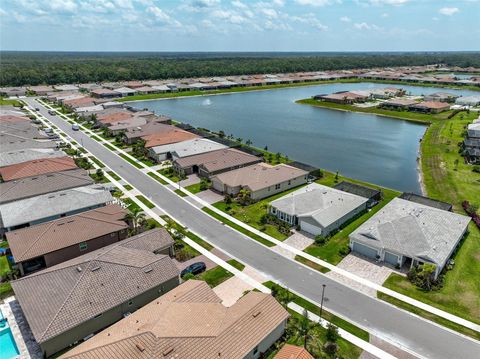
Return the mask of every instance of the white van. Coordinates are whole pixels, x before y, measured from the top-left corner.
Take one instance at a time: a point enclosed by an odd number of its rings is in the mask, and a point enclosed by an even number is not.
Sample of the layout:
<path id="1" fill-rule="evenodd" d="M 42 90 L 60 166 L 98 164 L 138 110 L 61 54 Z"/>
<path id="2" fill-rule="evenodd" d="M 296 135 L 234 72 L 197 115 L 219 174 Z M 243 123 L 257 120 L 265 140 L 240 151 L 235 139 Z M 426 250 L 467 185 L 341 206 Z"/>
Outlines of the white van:
<path id="1" fill-rule="evenodd" d="M 72 130 L 77 131 L 79 130 L 79 125 L 77 124 L 72 124 Z"/>

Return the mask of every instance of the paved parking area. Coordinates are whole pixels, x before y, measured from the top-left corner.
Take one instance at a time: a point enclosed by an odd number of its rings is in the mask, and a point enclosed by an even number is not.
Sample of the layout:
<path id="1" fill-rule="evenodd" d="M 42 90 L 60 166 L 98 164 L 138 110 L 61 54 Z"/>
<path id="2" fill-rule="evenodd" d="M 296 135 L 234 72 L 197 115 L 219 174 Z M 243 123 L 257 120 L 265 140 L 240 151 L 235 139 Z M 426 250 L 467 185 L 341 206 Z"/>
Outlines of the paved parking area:
<path id="1" fill-rule="evenodd" d="M 314 243 L 314 236 L 311 235 L 305 232 L 298 232 L 294 230 L 294 234 L 289 237 L 283 242 L 293 247 L 302 251 L 313 243 Z M 279 246 L 275 246 L 271 249 L 292 259 L 295 257 L 295 254 L 290 251 Z"/>
<path id="2" fill-rule="evenodd" d="M 183 187 L 189 186 L 195 184 L 200 183 L 201 180 L 200 179 L 197 174 L 191 174 L 185 179 L 179 182 L 179 184 Z"/>
<path id="3" fill-rule="evenodd" d="M 381 262 L 374 262 L 364 257 L 350 253 L 336 266 L 347 271 L 355 274 L 362 278 L 366 279 L 377 284 L 382 285 L 392 272 L 403 274 L 401 272 Z M 343 283 L 361 291 L 368 295 L 376 297 L 376 291 L 368 287 L 350 279 L 344 277 L 338 273 L 328 272 L 326 275 Z"/>

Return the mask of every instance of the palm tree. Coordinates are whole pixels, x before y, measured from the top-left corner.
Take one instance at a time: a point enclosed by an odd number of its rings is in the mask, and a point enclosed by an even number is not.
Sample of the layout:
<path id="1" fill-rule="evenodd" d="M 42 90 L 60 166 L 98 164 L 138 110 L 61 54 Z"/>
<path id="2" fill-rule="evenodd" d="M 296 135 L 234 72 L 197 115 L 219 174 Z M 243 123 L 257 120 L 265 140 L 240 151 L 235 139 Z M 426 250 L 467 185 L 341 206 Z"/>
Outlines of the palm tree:
<path id="1" fill-rule="evenodd" d="M 133 234 L 138 234 L 140 229 L 145 222 L 146 221 L 145 217 L 145 213 L 139 210 L 134 210 L 133 212 L 129 212 L 125 217 L 126 220 L 132 224 L 132 230 Z"/>

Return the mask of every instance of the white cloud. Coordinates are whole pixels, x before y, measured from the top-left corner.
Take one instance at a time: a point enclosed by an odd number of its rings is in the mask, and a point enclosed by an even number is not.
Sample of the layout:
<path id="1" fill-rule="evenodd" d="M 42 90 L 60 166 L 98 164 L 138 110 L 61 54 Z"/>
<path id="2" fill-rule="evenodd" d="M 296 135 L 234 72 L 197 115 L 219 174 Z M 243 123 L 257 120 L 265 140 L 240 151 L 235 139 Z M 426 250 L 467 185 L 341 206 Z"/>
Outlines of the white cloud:
<path id="1" fill-rule="evenodd" d="M 387 5 L 400 6 L 405 4 L 411 0 L 369 0 L 369 3 L 373 5 Z"/>
<path id="2" fill-rule="evenodd" d="M 382 29 L 378 26 L 374 24 L 369 24 L 365 22 L 360 22 L 362 23 L 356 23 L 352 26 L 355 26 L 353 27 L 359 30 L 380 30 Z"/>
<path id="3" fill-rule="evenodd" d="M 459 9 L 455 7 L 444 7 L 438 10 L 439 13 L 446 16 L 451 16 L 460 11 L 459 10 Z"/>
<path id="4" fill-rule="evenodd" d="M 262 9 L 261 12 L 269 18 L 276 19 L 274 18 L 278 18 L 278 14 L 276 10 L 275 9 L 267 8 L 266 9 Z"/>
<path id="5" fill-rule="evenodd" d="M 351 22 L 351 18 L 350 18 L 346 16 L 342 16 L 340 19 L 340 21 L 345 22 Z"/>
<path id="6" fill-rule="evenodd" d="M 295 0 L 296 3 L 300 5 L 305 5 L 317 7 L 321 7 L 324 6 L 329 5 L 333 2 L 330 0 Z"/>
<path id="7" fill-rule="evenodd" d="M 293 16 L 289 17 L 292 21 L 308 25 L 321 31 L 325 31 L 328 30 L 328 26 L 325 25 L 321 23 L 319 19 L 317 19 L 313 13 L 311 13 L 301 16 Z"/>
<path id="8" fill-rule="evenodd" d="M 381 16 L 383 18 L 388 18 L 389 16 L 389 14 L 387 13 L 382 13 Z"/>
<path id="9" fill-rule="evenodd" d="M 76 2 L 72 0 L 50 0 L 49 3 L 50 8 L 54 11 L 57 12 L 71 13 L 77 10 L 78 6 Z"/>
<path id="10" fill-rule="evenodd" d="M 285 1 L 283 0 L 273 0 L 273 4 L 277 6 L 282 7 L 285 5 Z"/>
<path id="11" fill-rule="evenodd" d="M 243 3 L 240 1 L 236 0 L 231 2 L 232 6 L 233 6 L 240 9 L 248 9 L 248 6 Z"/>
<path id="12" fill-rule="evenodd" d="M 212 17 L 234 24 L 240 24 L 245 22 L 247 20 L 242 16 L 235 11 L 223 10 L 219 9 L 212 12 L 211 15 Z"/>

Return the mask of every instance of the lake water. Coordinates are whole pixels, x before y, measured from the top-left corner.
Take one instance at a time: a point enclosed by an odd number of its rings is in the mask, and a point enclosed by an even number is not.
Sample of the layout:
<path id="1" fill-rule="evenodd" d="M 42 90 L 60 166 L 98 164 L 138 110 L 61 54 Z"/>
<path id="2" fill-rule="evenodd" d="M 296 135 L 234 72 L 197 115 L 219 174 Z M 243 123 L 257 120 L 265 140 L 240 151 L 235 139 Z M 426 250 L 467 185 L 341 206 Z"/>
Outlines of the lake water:
<path id="1" fill-rule="evenodd" d="M 320 93 L 329 93 L 337 91 L 389 87 L 394 85 L 364 83 L 334 84 L 287 88 L 261 91 L 161 100 L 135 102 L 130 103 L 139 109 L 147 108 L 161 114 L 169 115 L 175 120 L 216 131 L 220 130 L 245 140 L 250 139 L 255 146 L 262 148 L 267 145 L 269 151 L 283 153 L 296 160 L 353 178 L 404 191 L 420 192 L 417 168 L 417 158 L 420 140 L 426 130 L 426 126 L 401 120 L 366 114 L 352 113 L 296 104 L 296 100 L 307 98 Z M 408 86 L 394 86 L 404 88 L 408 93 L 421 95 L 436 92 L 436 88 Z M 475 94 L 471 91 L 449 90 L 447 91 L 464 95 Z"/>

